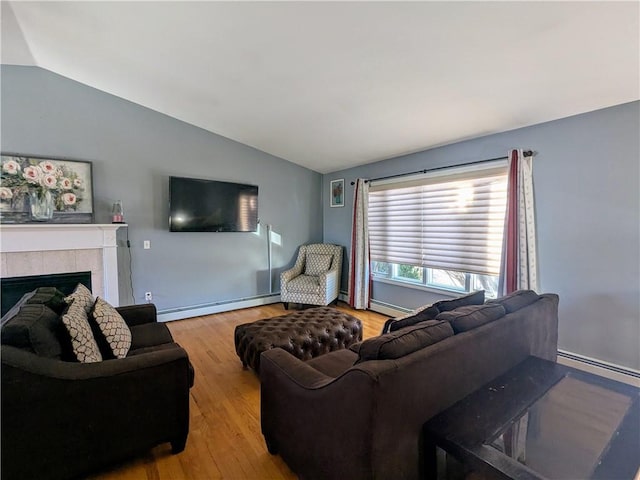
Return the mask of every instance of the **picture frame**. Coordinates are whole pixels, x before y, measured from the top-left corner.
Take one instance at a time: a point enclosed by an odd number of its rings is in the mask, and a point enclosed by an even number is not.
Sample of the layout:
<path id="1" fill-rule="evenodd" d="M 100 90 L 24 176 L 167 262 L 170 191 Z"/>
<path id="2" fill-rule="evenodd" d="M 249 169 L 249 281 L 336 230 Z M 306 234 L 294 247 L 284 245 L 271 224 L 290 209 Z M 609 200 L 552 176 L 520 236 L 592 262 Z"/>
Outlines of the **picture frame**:
<path id="1" fill-rule="evenodd" d="M 344 207 L 344 196 L 345 192 L 344 183 L 344 179 L 337 179 L 330 182 L 330 207 Z"/>
<path id="2" fill-rule="evenodd" d="M 72 159 L 21 154 L 2 152 L 0 156 L 0 223 L 5 224 L 28 223 L 94 223 L 94 204 L 92 162 Z"/>

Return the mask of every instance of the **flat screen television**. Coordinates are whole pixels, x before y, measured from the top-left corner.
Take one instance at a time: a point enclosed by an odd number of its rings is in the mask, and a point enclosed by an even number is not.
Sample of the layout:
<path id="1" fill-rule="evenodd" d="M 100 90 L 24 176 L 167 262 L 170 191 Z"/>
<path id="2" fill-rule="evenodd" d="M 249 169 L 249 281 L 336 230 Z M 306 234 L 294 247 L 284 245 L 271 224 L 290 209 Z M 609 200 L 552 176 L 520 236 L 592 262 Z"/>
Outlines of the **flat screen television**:
<path id="1" fill-rule="evenodd" d="M 170 232 L 253 232 L 257 230 L 258 220 L 258 186 L 252 185 L 210 180 L 178 177 L 171 176 L 169 184 L 169 196 L 170 200 L 169 217 Z"/>

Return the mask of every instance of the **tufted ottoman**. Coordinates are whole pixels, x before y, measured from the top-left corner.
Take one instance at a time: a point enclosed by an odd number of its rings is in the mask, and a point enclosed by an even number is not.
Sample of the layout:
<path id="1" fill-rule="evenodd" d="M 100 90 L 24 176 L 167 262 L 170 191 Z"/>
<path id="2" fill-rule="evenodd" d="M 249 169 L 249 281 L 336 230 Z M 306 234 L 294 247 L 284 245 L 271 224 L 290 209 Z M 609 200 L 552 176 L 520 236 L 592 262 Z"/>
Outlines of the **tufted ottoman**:
<path id="1" fill-rule="evenodd" d="M 235 330 L 235 347 L 244 367 L 249 366 L 259 373 L 260 359 L 260 354 L 269 349 L 279 347 L 283 349 L 302 360 L 307 360 L 335 350 L 347 348 L 352 344 L 362 340 L 362 325 L 360 320 L 337 309 L 326 307 L 320 307 L 301 311 L 277 317 L 269 318 L 246 324 L 238 325 Z"/>

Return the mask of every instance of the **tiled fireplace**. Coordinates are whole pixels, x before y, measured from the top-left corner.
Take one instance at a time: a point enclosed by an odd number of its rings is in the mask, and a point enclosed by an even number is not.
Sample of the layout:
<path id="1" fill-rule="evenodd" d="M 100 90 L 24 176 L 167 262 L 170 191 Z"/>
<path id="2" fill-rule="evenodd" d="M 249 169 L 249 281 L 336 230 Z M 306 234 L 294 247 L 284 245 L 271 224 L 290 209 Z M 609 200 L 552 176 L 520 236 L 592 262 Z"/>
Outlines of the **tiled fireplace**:
<path id="1" fill-rule="evenodd" d="M 90 271 L 93 294 L 103 298 L 114 306 L 119 306 L 116 230 L 123 225 L 103 224 L 17 224 L 15 225 L 1 225 L 0 230 L 0 277 L 4 278 Z"/>

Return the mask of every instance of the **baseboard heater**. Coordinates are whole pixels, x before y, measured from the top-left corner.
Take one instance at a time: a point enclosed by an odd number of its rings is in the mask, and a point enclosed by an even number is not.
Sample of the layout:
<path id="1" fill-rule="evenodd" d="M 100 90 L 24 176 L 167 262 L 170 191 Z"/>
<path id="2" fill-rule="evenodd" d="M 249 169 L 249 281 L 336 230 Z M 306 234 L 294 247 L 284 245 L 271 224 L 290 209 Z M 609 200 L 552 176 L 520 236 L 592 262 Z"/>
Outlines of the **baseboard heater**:
<path id="1" fill-rule="evenodd" d="M 265 305 L 280 302 L 280 292 L 273 293 L 222 301 L 161 310 L 158 311 L 158 321 L 164 322 L 218 313 L 261 305 Z"/>
<path id="2" fill-rule="evenodd" d="M 640 386 L 640 371 L 630 368 L 614 364 L 563 350 L 558 350 L 558 362 L 600 375 L 637 386 Z"/>

